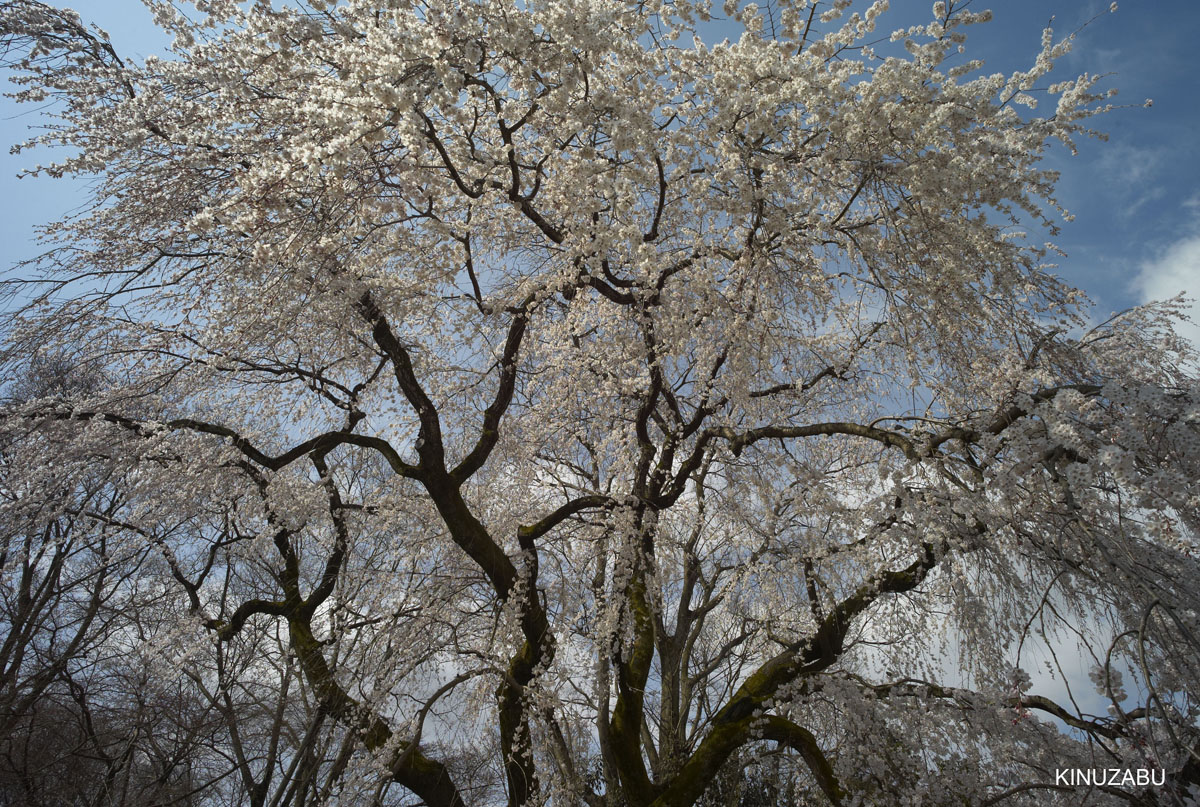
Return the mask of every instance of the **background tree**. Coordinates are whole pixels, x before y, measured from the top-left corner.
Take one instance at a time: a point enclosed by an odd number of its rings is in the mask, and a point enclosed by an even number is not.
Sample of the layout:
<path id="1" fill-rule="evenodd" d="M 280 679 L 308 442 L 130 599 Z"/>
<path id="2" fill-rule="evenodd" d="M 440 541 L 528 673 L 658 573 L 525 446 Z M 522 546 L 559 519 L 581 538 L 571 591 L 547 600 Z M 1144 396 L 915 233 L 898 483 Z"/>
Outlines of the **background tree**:
<path id="1" fill-rule="evenodd" d="M 98 644 L 161 656 L 127 692 L 181 693 L 154 711 L 187 724 L 186 732 L 147 723 L 146 743 L 175 742 L 176 752 L 140 757 L 182 788 L 160 802 L 287 804 L 343 803 L 677 805 L 783 800 L 807 804 L 1181 803 L 1196 778 L 1198 390 L 1166 304 L 1134 310 L 1087 330 L 1083 296 L 1048 273 L 1024 228 L 1055 230 L 1054 174 L 1038 166 L 1051 142 L 1071 143 L 1107 99 L 1090 76 L 1043 85 L 1071 43 L 1048 32 L 1029 70 L 988 76 L 961 56 L 966 28 L 989 15 L 939 1 L 930 22 L 877 37 L 884 1 L 851 13 L 848 2 L 726 6 L 719 34 L 707 3 L 316 2 L 285 7 L 207 0 L 187 16 L 165 1 L 148 3 L 175 40 L 172 58 L 132 65 L 74 14 L 28 0 L 8 0 L 0 17 L 21 100 L 58 102 L 59 123 L 38 140 L 71 149 L 49 172 L 93 176 L 93 206 L 46 231 L 52 249 L 16 275 L 3 356 L 14 378 L 48 351 L 73 349 L 77 366 L 107 379 L 104 388 L 49 390 L 3 410 L 14 480 L 44 480 L 7 506 L 46 515 L 61 483 L 106 468 L 119 497 L 85 528 L 91 541 L 110 530 L 145 556 L 122 586 L 156 594 L 125 612 L 137 629 Z M 1109 715 L 1035 694 L 1019 665 L 1027 642 L 1067 636 L 1091 657 Z M 1166 768 L 1164 788 L 1064 786 L 1052 774 L 1057 767 Z"/>

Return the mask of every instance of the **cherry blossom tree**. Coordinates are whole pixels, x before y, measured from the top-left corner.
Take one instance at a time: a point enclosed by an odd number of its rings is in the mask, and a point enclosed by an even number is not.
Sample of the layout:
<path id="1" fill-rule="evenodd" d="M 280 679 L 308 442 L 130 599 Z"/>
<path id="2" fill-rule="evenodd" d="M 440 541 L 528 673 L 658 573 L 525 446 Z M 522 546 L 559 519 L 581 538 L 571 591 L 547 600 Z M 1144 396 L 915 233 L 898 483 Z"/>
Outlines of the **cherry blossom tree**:
<path id="1" fill-rule="evenodd" d="M 512 805 L 875 804 L 1182 804 L 1200 780 L 1197 518 L 1200 508 L 1200 391 L 1172 325 L 1178 302 L 1138 308 L 1094 325 L 1084 297 L 1048 269 L 1059 208 L 1046 152 L 1091 134 L 1088 121 L 1110 103 L 1094 75 L 1062 80 L 1051 72 L 1073 43 L 1047 30 L 1028 70 L 991 75 L 964 53 L 967 28 L 991 17 L 963 2 L 935 2 L 930 20 L 897 30 L 885 2 L 660 3 L 355 0 L 148 2 L 174 43 L 169 58 L 129 62 L 76 14 L 31 0 L 3 0 L 0 25 L 20 101 L 55 104 L 56 121 L 32 142 L 65 147 L 61 161 L 33 172 L 89 178 L 93 204 L 43 230 L 48 252 L 11 273 L 3 357 L 9 380 L 56 356 L 105 383 L 10 394 L 2 412 L 6 522 L 33 528 L 72 516 L 75 542 L 106 562 L 143 553 L 117 593 L 151 592 L 122 630 L 79 652 L 117 648 L 146 661 L 146 681 L 207 705 L 205 757 L 225 759 L 178 803 Z M 1039 653 L 1086 657 L 1096 693 L 1050 662 L 1069 695 L 1053 700 L 1032 684 Z M 1056 779 L 1064 768 L 1163 771 L 1162 786 Z"/>

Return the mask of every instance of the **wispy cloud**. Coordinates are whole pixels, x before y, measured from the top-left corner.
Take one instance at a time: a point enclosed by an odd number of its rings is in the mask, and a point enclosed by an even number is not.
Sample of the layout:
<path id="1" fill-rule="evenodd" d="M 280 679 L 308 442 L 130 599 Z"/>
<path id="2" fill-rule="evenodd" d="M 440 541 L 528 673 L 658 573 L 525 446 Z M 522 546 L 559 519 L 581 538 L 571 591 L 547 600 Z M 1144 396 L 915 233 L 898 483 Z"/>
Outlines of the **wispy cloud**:
<path id="1" fill-rule="evenodd" d="M 1133 216 L 1147 203 L 1162 197 L 1166 192 L 1161 176 L 1168 164 L 1168 155 L 1159 149 L 1120 143 L 1107 145 L 1094 165 L 1096 176 L 1104 178 L 1102 191 L 1121 203 L 1125 210 L 1126 217 Z"/>

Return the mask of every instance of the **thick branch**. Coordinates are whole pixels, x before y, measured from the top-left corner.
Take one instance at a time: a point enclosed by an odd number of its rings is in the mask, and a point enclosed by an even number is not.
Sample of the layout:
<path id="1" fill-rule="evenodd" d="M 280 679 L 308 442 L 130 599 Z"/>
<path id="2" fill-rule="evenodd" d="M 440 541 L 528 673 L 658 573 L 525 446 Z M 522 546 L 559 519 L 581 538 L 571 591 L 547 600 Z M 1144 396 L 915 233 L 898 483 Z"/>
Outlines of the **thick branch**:
<path id="1" fill-rule="evenodd" d="M 274 616 L 285 616 L 295 609 L 298 603 L 290 601 L 277 601 L 258 599 L 252 599 L 242 603 L 228 620 L 209 620 L 205 623 L 205 627 L 216 631 L 217 638 L 223 641 L 227 641 L 235 636 L 244 626 L 247 620 L 254 615 L 263 614 Z"/>
<path id="2" fill-rule="evenodd" d="M 561 506 L 554 511 L 533 524 L 519 527 L 519 540 L 522 544 L 535 540 L 548 532 L 571 516 L 584 510 L 614 506 L 615 502 L 610 497 L 602 495 L 585 495 L 572 500 Z"/>
<path id="3" fill-rule="evenodd" d="M 799 753 L 809 768 L 822 791 L 835 807 L 841 804 L 844 793 L 834 774 L 832 766 L 824 754 L 812 733 L 800 726 L 784 718 L 772 715 L 766 717 L 761 732 L 762 738 L 779 742 L 791 747 Z"/>
<path id="4" fill-rule="evenodd" d="M 499 385 L 494 400 L 485 411 L 480 436 L 471 452 L 451 471 L 452 478 L 460 484 L 468 479 L 484 465 L 498 441 L 500 420 L 510 405 L 514 394 L 518 363 L 517 356 L 528 324 L 530 299 L 514 316 L 509 328 L 503 353 L 500 359 Z"/>
<path id="5" fill-rule="evenodd" d="M 326 453 L 341 445 L 353 445 L 373 449 L 381 454 L 399 476 L 416 477 L 419 469 L 404 462 L 394 448 L 384 439 L 342 430 L 326 432 L 308 439 L 273 457 L 258 448 L 252 442 L 230 427 L 189 418 L 179 418 L 160 423 L 150 423 L 114 413 L 83 411 L 46 412 L 45 417 L 61 420 L 99 420 L 117 425 L 143 437 L 154 437 L 163 429 L 175 431 L 189 431 L 226 438 L 237 449 L 254 463 L 270 470 L 279 470 L 301 458 L 315 452 Z"/>
<path id="6" fill-rule="evenodd" d="M 713 718 L 711 730 L 666 789 L 653 803 L 652 807 L 687 807 L 697 800 L 732 752 L 750 740 L 755 719 L 765 702 L 783 686 L 797 679 L 829 668 L 840 656 L 852 622 L 882 595 L 911 591 L 921 583 L 937 562 L 931 544 L 922 546 L 922 556 L 902 570 L 886 572 L 876 580 L 865 584 L 835 607 L 824 620 L 812 638 L 795 643 L 765 663 L 742 684 L 728 702 Z"/>
<path id="7" fill-rule="evenodd" d="M 801 426 L 770 425 L 744 431 L 739 431 L 729 427 L 711 427 L 704 430 L 655 504 L 660 508 L 669 506 L 682 494 L 690 477 L 703 462 L 707 448 L 717 437 L 728 441 L 735 456 L 739 456 L 746 447 L 764 439 L 784 439 L 826 435 L 848 435 L 874 440 L 887 446 L 900 449 L 907 458 L 915 460 L 921 457 L 916 445 L 904 435 L 872 426 L 846 422 L 828 422 Z"/>
<path id="8" fill-rule="evenodd" d="M 422 466 L 432 469 L 444 469 L 444 453 L 440 420 L 436 409 L 417 378 L 408 351 L 393 332 L 387 319 L 379 308 L 370 292 L 365 292 L 358 301 L 358 309 L 372 329 L 372 337 L 378 346 L 391 361 L 397 384 L 417 415 L 420 425 L 416 448 Z"/>
<path id="9" fill-rule="evenodd" d="M 1070 726 L 1090 734 L 1114 740 L 1130 737 L 1130 732 L 1118 723 L 1088 720 L 1076 715 L 1047 697 L 1035 695 L 1009 697 L 999 701 L 1001 705 L 1016 709 L 1035 709 L 1053 716 Z M 880 696 L 893 696 L 932 697 L 957 701 L 965 706 L 977 702 L 982 698 L 979 694 L 962 688 L 948 687 L 914 679 L 869 686 L 869 690 Z M 1126 713 L 1126 717 L 1133 721 L 1148 716 L 1143 708 Z"/>
<path id="10" fill-rule="evenodd" d="M 357 701 L 337 682 L 326 661 L 307 621 L 303 619 L 289 619 L 291 643 L 307 679 L 323 708 L 335 718 L 355 728 L 361 740 L 369 751 L 381 750 L 392 739 L 392 732 L 382 719 Z M 465 803 L 444 764 L 429 758 L 411 743 L 399 743 L 398 754 L 389 766 L 394 780 L 414 793 L 431 807 L 465 807 Z"/>
<path id="11" fill-rule="evenodd" d="M 307 618 L 311 618 L 317 608 L 327 600 L 335 588 L 349 545 L 349 530 L 345 521 L 344 506 L 340 493 L 323 456 L 318 455 L 313 457 L 313 463 L 322 480 L 327 492 L 329 514 L 334 526 L 335 538 L 333 549 L 326 561 L 320 581 L 317 586 L 301 606 L 300 613 Z"/>

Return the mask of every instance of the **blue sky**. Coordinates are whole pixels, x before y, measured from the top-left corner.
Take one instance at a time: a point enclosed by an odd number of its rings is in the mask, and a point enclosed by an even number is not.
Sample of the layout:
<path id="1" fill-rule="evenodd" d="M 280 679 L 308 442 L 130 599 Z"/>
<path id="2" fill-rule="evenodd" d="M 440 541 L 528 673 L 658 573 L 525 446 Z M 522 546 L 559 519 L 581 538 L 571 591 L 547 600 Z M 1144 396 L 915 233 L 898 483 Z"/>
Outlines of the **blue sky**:
<path id="1" fill-rule="evenodd" d="M 1102 16 L 1079 33 L 1076 50 L 1058 66 L 1062 76 L 1084 72 L 1113 74 L 1105 81 L 1121 91 L 1116 101 L 1131 105 L 1096 120 L 1097 127 L 1109 133 L 1109 142 L 1084 141 L 1076 158 L 1058 150 L 1048 160 L 1061 173 L 1060 200 L 1076 217 L 1057 239 L 1069 256 L 1060 261 L 1059 274 L 1093 295 L 1099 320 L 1129 305 L 1186 291 L 1200 295 L 1200 162 L 1195 143 L 1200 140 L 1200 80 L 1193 48 L 1200 39 L 1200 4 L 1193 0 L 1121 0 L 1118 12 L 1107 15 L 1108 0 L 973 0 L 974 9 L 993 8 L 996 21 L 972 29 L 967 53 L 986 60 L 989 73 L 1025 66 L 1036 51 L 1043 26 L 1054 16 L 1053 28 L 1064 35 L 1098 14 Z M 0 264 L 5 268 L 40 251 L 32 236 L 35 225 L 64 214 L 87 200 L 81 183 L 14 177 L 20 169 L 52 158 L 46 154 L 9 155 L 6 150 L 0 156 Z M 156 31 L 139 0 L 73 0 L 77 11 L 109 32 L 120 54 L 137 58 L 164 50 L 165 38 Z M 11 144 L 24 138 L 27 126 L 39 123 L 38 111 L 15 107 L 9 99 L 0 100 L 0 139 Z M 880 26 L 882 32 L 927 19 L 931 0 L 896 0 Z M 1187 331 L 1200 345 L 1200 326 L 1191 326 Z M 1147 97 L 1154 100 L 1151 109 L 1141 106 Z"/>

